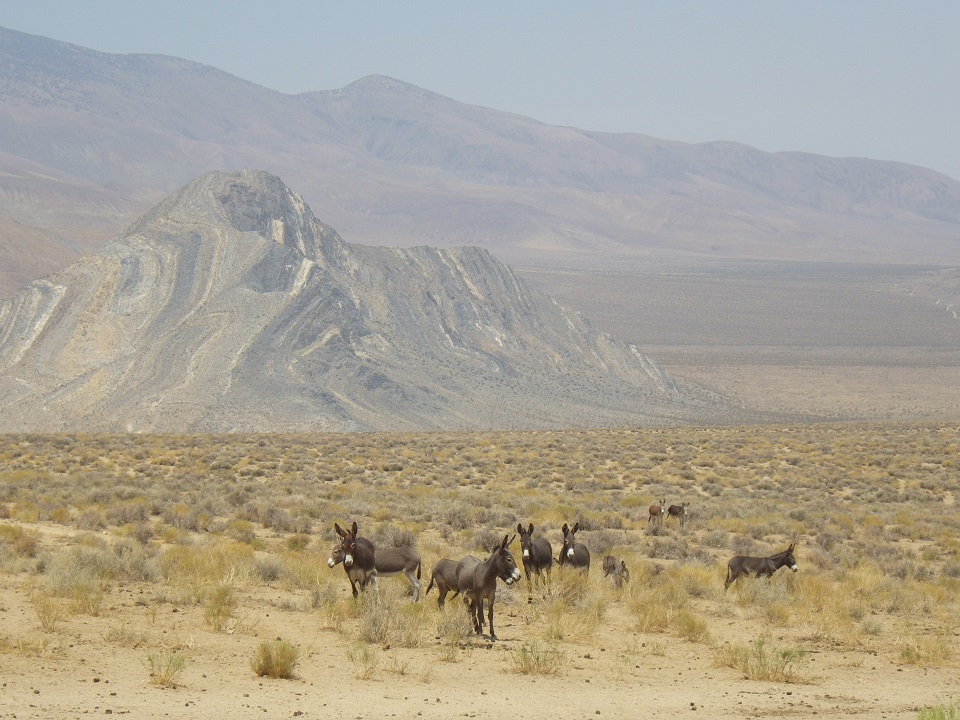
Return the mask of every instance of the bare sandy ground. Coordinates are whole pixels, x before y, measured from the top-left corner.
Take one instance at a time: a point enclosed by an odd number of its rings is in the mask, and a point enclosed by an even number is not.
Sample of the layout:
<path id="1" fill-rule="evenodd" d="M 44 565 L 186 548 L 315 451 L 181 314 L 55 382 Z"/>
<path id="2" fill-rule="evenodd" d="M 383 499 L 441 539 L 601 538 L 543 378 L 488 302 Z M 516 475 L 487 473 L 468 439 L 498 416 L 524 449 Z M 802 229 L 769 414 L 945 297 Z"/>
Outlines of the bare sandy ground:
<path id="1" fill-rule="evenodd" d="M 417 648 L 376 647 L 377 668 L 369 679 L 361 679 L 347 654 L 357 643 L 350 619 L 340 631 L 322 629 L 307 594 L 264 585 L 244 589 L 232 632 L 214 632 L 204 623 L 202 607 L 184 607 L 156 601 L 152 585 L 127 584 L 112 591 L 100 617 L 69 615 L 55 633 L 41 633 L 30 599 L 31 575 L 5 575 L 0 600 L 1 677 L 0 718 L 56 720 L 98 715 L 128 715 L 138 718 L 501 718 L 505 717 L 624 718 L 822 718 L 827 717 L 914 718 L 923 705 L 954 702 L 960 695 L 956 666 L 928 669 L 899 663 L 890 649 L 866 648 L 856 651 L 797 639 L 786 628 L 772 643 L 798 643 L 810 651 L 796 683 L 748 681 L 739 671 L 716 665 L 716 647 L 728 642 L 747 643 L 756 635 L 735 601 L 736 588 L 721 597 L 698 600 L 697 613 L 708 619 L 713 644 L 693 643 L 665 634 L 637 633 L 626 604 L 614 595 L 599 628 L 585 639 L 559 643 L 568 660 L 558 675 L 526 675 L 517 673 L 510 652 L 543 633 L 530 623 L 525 586 L 500 587 L 497 608 L 498 642 L 480 639 L 459 650 L 455 662 L 441 660 L 439 639 Z M 293 680 L 257 678 L 249 665 L 258 644 L 277 637 L 293 640 L 303 652 Z M 144 662 L 149 651 L 176 650 L 188 659 L 176 689 L 161 689 L 150 682 Z M 431 615 L 441 618 L 433 593 L 425 599 Z M 465 612 L 458 601 L 451 601 L 444 612 Z"/>

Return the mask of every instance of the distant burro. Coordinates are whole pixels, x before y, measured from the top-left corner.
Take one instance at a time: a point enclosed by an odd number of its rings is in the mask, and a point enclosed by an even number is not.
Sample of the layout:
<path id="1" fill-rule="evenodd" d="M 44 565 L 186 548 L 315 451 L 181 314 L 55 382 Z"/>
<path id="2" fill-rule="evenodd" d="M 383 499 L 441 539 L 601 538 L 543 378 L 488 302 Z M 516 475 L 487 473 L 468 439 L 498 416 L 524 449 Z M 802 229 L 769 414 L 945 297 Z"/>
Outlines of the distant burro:
<path id="1" fill-rule="evenodd" d="M 269 173 L 250 171 L 205 174 L 171 195 L 110 244 L 50 277 L 34 282 L 0 305 L 0 432 L 36 431 L 185 432 L 576 428 L 722 421 L 732 411 L 722 398 L 675 381 L 636 348 L 593 330 L 586 321 L 526 284 L 487 251 L 475 247 L 399 249 L 346 244 L 333 229 L 316 220 L 302 198 Z"/>

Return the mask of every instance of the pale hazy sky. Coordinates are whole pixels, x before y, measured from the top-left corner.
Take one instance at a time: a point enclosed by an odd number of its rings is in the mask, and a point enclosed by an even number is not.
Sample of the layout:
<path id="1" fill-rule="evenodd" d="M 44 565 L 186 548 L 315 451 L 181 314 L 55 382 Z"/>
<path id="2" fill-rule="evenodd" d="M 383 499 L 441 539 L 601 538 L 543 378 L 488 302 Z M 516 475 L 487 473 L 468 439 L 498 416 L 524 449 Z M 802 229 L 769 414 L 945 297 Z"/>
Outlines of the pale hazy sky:
<path id="1" fill-rule="evenodd" d="M 0 4 L 0 26 L 70 42 L 103 52 L 168 54 L 208 64 L 273 89 L 289 93 L 338 88 L 369 74 L 384 74 L 464 102 L 514 112 L 549 123 L 602 131 L 633 132 L 680 141 L 734 140 L 769 151 L 797 150 L 835 156 L 852 156 L 917 163 L 960 179 L 960 3 L 956 0 L 804 0 L 615 2 L 513 1 L 323 1 L 83 0 L 33 0 Z"/>

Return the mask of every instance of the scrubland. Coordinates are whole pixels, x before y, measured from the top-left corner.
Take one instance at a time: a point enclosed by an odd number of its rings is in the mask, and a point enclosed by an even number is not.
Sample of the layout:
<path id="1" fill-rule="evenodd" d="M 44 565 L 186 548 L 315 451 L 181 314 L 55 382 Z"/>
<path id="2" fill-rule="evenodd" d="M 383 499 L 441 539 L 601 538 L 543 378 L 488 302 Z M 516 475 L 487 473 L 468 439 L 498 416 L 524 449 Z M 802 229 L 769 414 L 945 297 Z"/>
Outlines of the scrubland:
<path id="1" fill-rule="evenodd" d="M 572 717 L 631 713 L 650 701 L 648 717 L 671 717 L 701 710 L 710 717 L 866 715 L 911 718 L 955 711 L 960 625 L 960 519 L 957 507 L 960 426 L 941 424 L 841 424 L 555 432 L 205 436 L 0 436 L 0 663 L 5 681 L 1 711 L 22 717 L 71 717 L 88 712 L 213 717 L 367 716 L 484 717 L 556 707 Z M 560 551 L 560 526 L 577 521 L 594 560 L 588 577 L 556 568 L 547 583 L 500 585 L 495 612 L 499 642 L 473 635 L 459 597 L 438 609 L 435 590 L 414 605 L 407 580 L 392 577 L 354 602 L 342 569 L 326 567 L 335 523 L 353 523 L 379 546 L 415 543 L 423 556 L 423 590 L 437 558 L 487 554 L 494 543 L 530 522 Z M 723 591 L 725 563 L 733 554 L 770 555 L 795 542 L 800 572 L 779 571 L 771 580 L 746 579 Z M 648 507 L 659 499 L 690 503 L 687 525 L 649 523 Z M 619 590 L 600 571 L 606 553 L 626 561 L 631 579 Z"/>

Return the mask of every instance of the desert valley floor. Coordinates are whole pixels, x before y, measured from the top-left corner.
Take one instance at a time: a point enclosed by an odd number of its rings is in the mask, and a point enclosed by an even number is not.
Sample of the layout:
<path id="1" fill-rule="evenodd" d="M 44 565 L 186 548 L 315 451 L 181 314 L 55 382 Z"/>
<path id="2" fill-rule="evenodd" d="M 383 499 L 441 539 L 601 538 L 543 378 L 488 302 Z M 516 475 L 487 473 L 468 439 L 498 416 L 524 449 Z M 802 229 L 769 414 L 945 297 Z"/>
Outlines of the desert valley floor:
<path id="1" fill-rule="evenodd" d="M 916 717 L 924 707 L 957 703 L 960 566 L 955 484 L 960 432 L 956 424 L 891 423 L 517 433 L 199 436 L 6 436 L 1 438 L 0 603 L 0 717 L 67 718 L 114 713 L 143 717 L 497 717 L 548 712 L 571 717 Z M 577 522 L 594 559 L 588 576 L 557 568 L 545 586 L 499 585 L 495 609 L 497 641 L 472 635 L 459 597 L 438 608 L 436 589 L 414 604 L 405 578 L 386 578 L 354 602 L 341 567 L 327 568 L 335 523 L 354 522 L 380 547 L 415 543 L 423 559 L 423 588 L 437 558 L 487 555 L 491 546 L 530 521 L 559 553 L 561 524 Z M 795 542 L 799 571 L 780 570 L 771 580 L 743 579 L 724 592 L 725 563 L 734 553 L 768 556 Z M 257 660 L 273 647 L 296 652 L 288 680 L 257 675 L 275 666 Z M 648 505 L 690 502 L 687 524 L 649 522 Z M 605 554 L 626 561 L 631 577 L 619 590 L 600 570 Z"/>

